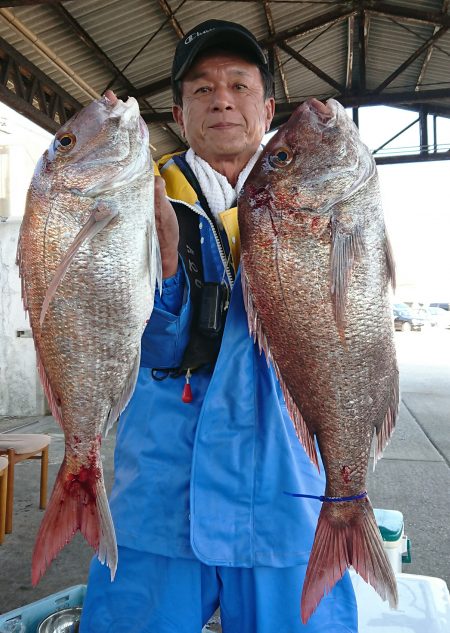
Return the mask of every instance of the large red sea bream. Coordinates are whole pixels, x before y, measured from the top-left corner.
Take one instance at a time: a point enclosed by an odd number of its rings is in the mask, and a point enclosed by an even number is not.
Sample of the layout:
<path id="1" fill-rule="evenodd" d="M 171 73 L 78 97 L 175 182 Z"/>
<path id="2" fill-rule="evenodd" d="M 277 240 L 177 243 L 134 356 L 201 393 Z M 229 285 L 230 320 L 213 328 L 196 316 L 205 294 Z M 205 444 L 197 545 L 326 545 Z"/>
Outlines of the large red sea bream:
<path id="1" fill-rule="evenodd" d="M 100 452 L 101 437 L 115 421 L 132 394 L 139 369 L 141 335 L 152 310 L 155 284 L 160 259 L 153 211 L 153 174 L 146 125 L 140 117 L 137 101 L 130 99 L 124 104 L 109 90 L 104 97 L 88 105 L 61 128 L 38 164 L 29 189 L 25 215 L 21 229 L 18 255 L 25 307 L 28 311 L 35 345 L 40 376 L 54 417 L 60 424 L 65 434 L 65 455 L 36 540 L 32 564 L 32 582 L 37 583 L 50 562 L 79 529 L 114 575 L 117 564 L 117 545 L 104 485 Z"/>
<path id="2" fill-rule="evenodd" d="M 394 277 L 394 266 L 383 217 L 377 173 L 373 157 L 359 138 L 359 133 L 341 105 L 329 99 L 327 114 L 319 102 L 312 100 L 302 104 L 267 145 L 246 182 L 238 204 L 242 251 L 242 274 L 250 329 L 275 367 L 297 435 L 314 464 L 318 463 L 314 440 L 317 439 L 326 474 L 326 487 L 302 594 L 301 607 L 302 621 L 306 622 L 322 598 L 351 566 L 393 606 L 397 603 L 396 579 L 384 552 L 372 507 L 366 492 L 366 475 L 373 436 L 376 431 L 375 460 L 379 457 L 393 431 L 398 409 L 398 378 L 389 287 Z"/>

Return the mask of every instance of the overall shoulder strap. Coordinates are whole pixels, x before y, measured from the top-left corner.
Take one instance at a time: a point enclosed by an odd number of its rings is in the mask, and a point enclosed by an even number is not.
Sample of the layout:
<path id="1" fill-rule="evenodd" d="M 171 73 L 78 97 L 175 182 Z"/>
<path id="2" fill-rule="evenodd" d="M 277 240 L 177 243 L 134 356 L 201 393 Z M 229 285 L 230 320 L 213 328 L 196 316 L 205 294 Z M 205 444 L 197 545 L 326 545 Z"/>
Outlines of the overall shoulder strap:
<path id="1" fill-rule="evenodd" d="M 172 203 L 178 220 L 180 233 L 179 244 L 179 253 L 183 260 L 190 284 L 190 295 L 193 307 L 193 315 L 189 342 L 184 354 L 179 370 L 183 372 L 189 369 L 192 371 L 206 364 L 214 364 L 220 347 L 221 335 L 214 339 L 206 337 L 199 331 L 197 327 L 204 282 L 204 275 L 202 259 L 198 216 L 181 203 Z M 195 191 L 204 211 L 214 220 L 206 200 L 192 171 L 186 162 L 183 155 L 174 156 L 175 162 Z"/>
<path id="2" fill-rule="evenodd" d="M 191 290 L 191 297 L 195 306 L 198 302 L 198 300 L 204 280 L 203 266 L 201 252 L 198 216 L 192 212 L 182 204 L 173 203 L 179 226 L 179 253 L 185 265 L 186 272 L 189 278 Z M 180 158 L 185 154 L 174 157 L 174 160 L 186 178 L 185 169 L 187 163 Z M 194 185 L 187 177 L 189 184 Z"/>

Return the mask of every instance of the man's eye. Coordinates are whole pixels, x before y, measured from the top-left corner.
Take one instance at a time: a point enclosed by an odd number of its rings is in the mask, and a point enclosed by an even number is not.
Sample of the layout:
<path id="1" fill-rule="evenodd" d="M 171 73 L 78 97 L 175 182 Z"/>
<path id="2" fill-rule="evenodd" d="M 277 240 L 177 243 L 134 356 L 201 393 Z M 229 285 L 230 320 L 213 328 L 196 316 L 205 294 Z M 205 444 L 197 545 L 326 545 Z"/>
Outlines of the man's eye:
<path id="1" fill-rule="evenodd" d="M 211 89 L 207 86 L 201 86 L 195 90 L 195 94 L 204 94 L 209 92 L 210 90 Z"/>
<path id="2" fill-rule="evenodd" d="M 240 91 L 243 90 L 247 89 L 247 86 L 244 84 L 236 84 L 236 89 Z"/>

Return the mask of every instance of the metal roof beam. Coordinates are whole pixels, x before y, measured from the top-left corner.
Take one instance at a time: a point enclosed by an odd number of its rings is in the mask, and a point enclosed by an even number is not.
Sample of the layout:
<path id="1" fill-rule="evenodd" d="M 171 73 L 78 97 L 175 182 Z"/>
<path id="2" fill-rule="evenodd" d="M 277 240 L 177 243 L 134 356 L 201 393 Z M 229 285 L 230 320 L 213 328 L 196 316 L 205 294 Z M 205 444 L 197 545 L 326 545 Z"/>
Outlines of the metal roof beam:
<path id="1" fill-rule="evenodd" d="M 53 11 L 63 20 L 65 24 L 69 26 L 76 35 L 94 54 L 97 59 L 101 62 L 103 66 L 113 74 L 113 78 L 108 87 L 113 86 L 115 81 L 119 80 L 124 88 L 125 87 L 129 94 L 136 94 L 136 88 L 96 42 L 92 38 L 83 28 L 79 22 L 59 3 L 57 6 L 52 7 Z M 184 141 L 168 126 L 166 129 L 168 133 L 172 135 L 178 143 Z M 145 101 L 144 106 L 152 111 L 152 106 Z"/>
<path id="2" fill-rule="evenodd" d="M 341 93 L 345 92 L 342 86 L 286 44 L 285 40 L 309 33 L 315 30 L 334 23 L 353 18 L 363 10 L 366 15 L 384 16 L 417 23 L 437 24 L 443 26 L 450 26 L 450 16 L 441 13 L 394 6 L 384 2 L 374 2 L 374 0 L 363 0 L 359 2 L 355 1 L 351 3 L 280 32 L 272 34 L 259 42 L 265 48 L 278 44 L 288 53 Z M 375 93 L 381 92 L 390 83 L 438 39 L 446 32 L 440 29 L 376 89 Z M 149 96 L 170 87 L 170 78 L 168 77 L 143 87 L 133 92 L 134 96 Z M 360 40 L 361 53 L 360 58 L 360 82 L 364 80 L 364 63 L 367 46 L 367 29 L 365 23 L 358 28 L 364 35 Z M 163 115 L 163 121 L 171 121 L 171 116 Z M 350 64 L 351 54 L 349 54 L 347 68 Z M 346 86 L 348 91 L 348 69 Z"/>
<path id="3" fill-rule="evenodd" d="M 288 102 L 290 101 L 289 92 L 286 78 L 284 70 L 281 61 L 280 54 L 277 48 L 274 46 L 268 50 L 273 52 L 272 53 L 276 62 L 278 71 L 280 76 L 281 83 L 285 97 Z M 274 36 L 276 31 L 274 21 L 269 2 L 268 0 L 262 0 L 263 7 L 269 32 L 271 36 Z M 273 71 L 273 75 L 275 78 L 275 74 Z"/>
<path id="4" fill-rule="evenodd" d="M 450 153 L 446 152 L 431 152 L 423 154 L 423 153 L 418 154 L 393 156 L 375 157 L 376 165 L 398 164 L 411 163 L 435 161 L 450 160 Z"/>
<path id="5" fill-rule="evenodd" d="M 407 22 L 419 24 L 429 24 L 439 26 L 445 26 L 450 27 L 450 15 L 442 13 L 438 11 L 426 11 L 409 7 L 395 6 L 385 2 L 379 2 L 376 0 L 361 0 L 361 8 L 375 16 L 380 16 L 399 19 Z"/>
<path id="6" fill-rule="evenodd" d="M 350 8 L 346 5 L 335 10 L 306 21 L 291 28 L 277 33 L 259 41 L 260 46 L 267 49 L 282 42 L 293 38 L 299 35 L 305 35 L 325 26 L 329 26 L 332 24 L 337 24 L 355 14 L 359 11 L 353 6 L 358 0 L 354 0 Z M 171 83 L 170 76 L 134 90 L 130 95 L 137 97 L 148 97 L 170 87 Z"/>
<path id="7" fill-rule="evenodd" d="M 280 42 L 279 45 L 283 50 L 317 76 L 334 88 L 340 93 L 343 93 L 345 90 L 343 86 L 337 82 L 331 77 L 308 60 L 285 42 Z"/>
<path id="8" fill-rule="evenodd" d="M 394 106 L 405 106 L 416 103 L 418 104 L 429 103 L 443 99 L 450 99 L 450 87 L 449 89 L 431 90 L 416 93 L 406 92 L 383 94 L 379 94 L 367 93 L 363 95 L 339 95 L 333 97 L 346 107 L 369 106 L 379 105 Z M 143 111 L 143 118 L 148 122 L 168 122 L 172 121 L 172 112 L 168 111 L 153 113 L 154 112 Z M 276 107 L 276 114 L 280 115 L 292 113 L 302 102 L 292 102 L 290 103 L 278 103 Z M 430 105 L 430 115 L 434 112 L 439 113 L 443 116 L 450 116 L 450 104 L 446 110 L 444 106 L 438 106 Z"/>
<path id="9" fill-rule="evenodd" d="M 171 26 L 177 35 L 178 39 L 182 39 L 185 34 L 172 9 L 167 2 L 167 0 L 158 0 L 160 7 L 168 19 Z"/>
<path id="10" fill-rule="evenodd" d="M 377 154 L 381 149 L 383 149 L 393 141 L 403 134 L 406 131 L 415 125 L 420 122 L 420 115 L 419 117 L 401 129 L 401 130 L 391 137 L 381 145 L 372 151 L 373 155 Z"/>
<path id="11" fill-rule="evenodd" d="M 0 9 L 0 19 L 4 21 L 8 26 L 18 34 L 20 38 L 37 51 L 46 61 L 50 63 L 81 91 L 91 99 L 96 99 L 100 96 L 74 69 L 67 65 L 61 57 L 56 54 L 54 50 L 46 45 L 44 41 L 37 36 L 35 32 L 31 31 L 16 15 L 16 14 L 8 9 Z"/>
<path id="12" fill-rule="evenodd" d="M 428 109 L 426 105 L 421 105 L 419 115 L 420 137 L 420 153 L 428 153 L 428 128 L 427 123 Z"/>
<path id="13" fill-rule="evenodd" d="M 415 89 L 416 91 L 420 90 L 420 87 L 423 81 L 434 49 L 434 45 L 431 45 L 428 50 L 423 61 L 422 65 L 417 81 Z M 450 0 L 443 0 L 443 2 L 441 10 L 442 14 L 446 14 L 450 3 Z M 433 35 L 437 33 L 439 27 L 435 26 L 433 31 Z"/>
<path id="14" fill-rule="evenodd" d="M 0 8 L 10 8 L 20 6 L 31 5 L 54 4 L 59 3 L 60 0 L 0 0 Z"/>
<path id="15" fill-rule="evenodd" d="M 53 133 L 59 129 L 61 125 L 82 108 L 82 104 L 77 101 L 3 39 L 0 37 L 0 100 L 48 131 Z"/>
<path id="16" fill-rule="evenodd" d="M 163 91 L 171 87 L 171 77 L 167 77 L 137 89 L 136 88 L 128 94 L 137 98 L 144 98 Z"/>
<path id="17" fill-rule="evenodd" d="M 354 69 L 352 80 L 352 91 L 357 90 L 364 93 L 366 89 L 366 69 L 367 49 L 368 27 L 368 18 L 365 13 L 362 11 L 355 16 L 355 51 L 357 55 L 358 63 Z M 358 70 L 358 74 L 356 74 L 356 69 Z"/>
<path id="18" fill-rule="evenodd" d="M 90 50 L 106 69 L 114 75 L 114 80 L 119 79 L 126 88 L 131 90 L 134 89 L 133 85 L 101 48 L 84 29 L 81 25 L 63 5 L 59 2 L 54 6 L 50 7 L 75 34 Z"/>
<path id="19" fill-rule="evenodd" d="M 345 84 L 346 92 L 350 90 L 352 86 L 353 67 L 354 59 L 354 45 L 355 23 L 355 18 L 353 15 L 348 19 L 347 26 L 347 52 L 346 75 L 346 80 Z"/>
<path id="20" fill-rule="evenodd" d="M 429 103 L 445 99 L 450 99 L 450 88 L 444 89 L 429 90 L 417 93 L 405 92 L 388 93 L 380 94 L 368 93 L 361 95 L 344 95 L 336 98 L 346 107 L 365 106 L 381 105 L 394 106 L 398 105 Z M 449 116 L 450 114 L 450 103 L 447 110 Z"/>
<path id="21" fill-rule="evenodd" d="M 283 31 L 280 31 L 274 35 L 259 41 L 259 43 L 264 49 L 271 45 L 280 43 L 298 36 L 308 34 L 323 27 L 332 24 L 337 24 L 347 19 L 358 12 L 357 0 L 354 0 L 350 5 L 346 4 L 335 10 L 322 14 Z"/>
<path id="22" fill-rule="evenodd" d="M 403 63 L 388 77 L 373 91 L 376 95 L 381 92 L 414 61 L 436 41 L 445 34 L 448 30 L 450 26 L 443 26 L 436 32 L 425 42 Z"/>

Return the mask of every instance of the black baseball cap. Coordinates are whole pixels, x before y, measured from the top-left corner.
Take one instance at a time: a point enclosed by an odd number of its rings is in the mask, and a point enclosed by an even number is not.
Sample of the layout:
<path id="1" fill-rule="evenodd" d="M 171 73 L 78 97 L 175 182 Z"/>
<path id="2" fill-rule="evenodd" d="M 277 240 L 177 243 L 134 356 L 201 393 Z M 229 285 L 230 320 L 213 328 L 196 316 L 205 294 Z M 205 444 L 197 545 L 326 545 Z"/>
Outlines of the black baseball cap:
<path id="1" fill-rule="evenodd" d="M 251 59 L 254 59 L 257 64 L 267 67 L 267 59 L 253 34 L 240 24 L 219 20 L 207 20 L 190 30 L 177 45 L 172 67 L 172 84 L 182 78 L 187 72 L 200 52 L 208 48 L 221 46 L 236 53 L 241 52 Z"/>

